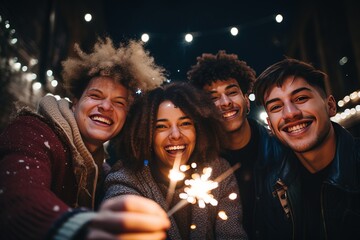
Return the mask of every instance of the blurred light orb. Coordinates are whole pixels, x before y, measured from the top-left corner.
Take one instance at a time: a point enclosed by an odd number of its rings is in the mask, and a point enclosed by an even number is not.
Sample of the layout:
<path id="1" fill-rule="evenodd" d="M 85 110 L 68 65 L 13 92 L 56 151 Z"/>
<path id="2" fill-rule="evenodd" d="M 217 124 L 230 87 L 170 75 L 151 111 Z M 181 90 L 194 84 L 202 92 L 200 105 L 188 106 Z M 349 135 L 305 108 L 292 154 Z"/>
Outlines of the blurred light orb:
<path id="1" fill-rule="evenodd" d="M 343 57 L 339 60 L 339 64 L 342 66 L 346 64 L 348 62 L 348 58 L 345 56 Z"/>
<path id="2" fill-rule="evenodd" d="M 55 87 L 58 85 L 58 81 L 56 80 L 52 80 L 51 83 L 52 86 Z"/>
<path id="3" fill-rule="evenodd" d="M 277 23 L 281 23 L 283 20 L 283 16 L 281 14 L 277 14 L 275 18 L 275 19 Z"/>
<path id="4" fill-rule="evenodd" d="M 238 32 L 238 28 L 234 27 L 232 27 L 230 31 L 230 33 L 234 36 L 236 36 L 237 35 L 239 31 Z"/>
<path id="5" fill-rule="evenodd" d="M 185 41 L 190 43 L 191 42 L 193 41 L 193 37 L 192 34 L 186 34 L 185 37 Z"/>
<path id="6" fill-rule="evenodd" d="M 148 42 L 150 37 L 149 36 L 148 34 L 144 33 L 143 35 L 142 33 L 141 39 L 144 43 Z"/>
<path id="7" fill-rule="evenodd" d="M 36 91 L 40 89 L 41 89 L 42 85 L 40 82 L 36 82 L 34 83 L 33 83 L 32 87 L 34 91 Z"/>
<path id="8" fill-rule="evenodd" d="M 92 15 L 88 13 L 84 15 L 84 18 L 86 22 L 90 22 L 92 19 Z"/>
<path id="9" fill-rule="evenodd" d="M 249 95 L 249 100 L 251 101 L 255 101 L 255 95 L 256 94 L 252 93 L 250 94 Z"/>

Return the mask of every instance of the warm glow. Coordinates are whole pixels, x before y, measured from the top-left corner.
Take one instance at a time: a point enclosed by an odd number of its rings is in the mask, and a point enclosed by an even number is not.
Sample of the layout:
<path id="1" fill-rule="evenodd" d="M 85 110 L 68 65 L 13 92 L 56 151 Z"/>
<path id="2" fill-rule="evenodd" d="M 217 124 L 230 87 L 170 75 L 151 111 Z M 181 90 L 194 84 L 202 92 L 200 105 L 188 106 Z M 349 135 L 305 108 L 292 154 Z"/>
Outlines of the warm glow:
<path id="1" fill-rule="evenodd" d="M 146 43 L 147 42 L 148 42 L 150 37 L 149 36 L 147 33 L 144 33 L 143 35 L 142 33 L 141 40 Z"/>

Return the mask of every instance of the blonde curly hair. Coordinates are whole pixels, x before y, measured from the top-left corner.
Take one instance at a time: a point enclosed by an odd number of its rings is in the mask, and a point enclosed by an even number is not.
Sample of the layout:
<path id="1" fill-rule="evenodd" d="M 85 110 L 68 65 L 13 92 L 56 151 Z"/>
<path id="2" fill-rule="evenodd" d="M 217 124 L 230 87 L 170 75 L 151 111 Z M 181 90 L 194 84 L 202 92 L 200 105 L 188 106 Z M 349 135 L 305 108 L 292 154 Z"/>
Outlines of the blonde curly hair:
<path id="1" fill-rule="evenodd" d="M 119 48 L 114 47 L 113 41 L 107 36 L 103 41 L 100 37 L 93 47 L 93 52 L 88 54 L 81 50 L 79 44 L 74 44 L 74 50 L 78 57 L 70 57 L 66 60 L 62 62 L 63 69 L 62 74 L 65 89 L 74 97 L 79 99 L 90 81 L 93 77 L 102 76 L 109 76 L 129 90 L 134 97 L 136 91 L 140 89 L 143 93 L 162 84 L 166 78 L 164 68 L 157 66 L 154 62 L 154 58 L 150 56 L 149 52 L 145 50 L 142 42 L 133 40 L 129 40 L 128 44 L 120 43 Z"/>

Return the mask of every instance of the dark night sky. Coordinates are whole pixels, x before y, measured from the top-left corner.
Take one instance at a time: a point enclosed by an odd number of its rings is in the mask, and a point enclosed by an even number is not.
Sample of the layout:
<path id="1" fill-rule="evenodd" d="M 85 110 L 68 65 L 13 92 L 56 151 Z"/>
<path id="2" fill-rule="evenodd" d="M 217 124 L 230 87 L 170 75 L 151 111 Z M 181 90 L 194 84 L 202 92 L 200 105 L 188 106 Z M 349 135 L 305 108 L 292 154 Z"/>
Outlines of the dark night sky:
<path id="1" fill-rule="evenodd" d="M 186 77 L 186 73 L 196 61 L 196 57 L 206 52 L 215 53 L 219 50 L 225 50 L 229 53 L 236 53 L 240 59 L 245 61 L 259 73 L 269 65 L 282 58 L 286 49 L 287 40 L 291 31 L 296 7 L 294 1 L 272 1 L 268 0 L 254 1 L 231 0 L 213 1 L 191 1 L 187 0 L 179 1 L 125 1 L 105 0 L 104 13 L 107 33 L 116 41 L 121 41 L 128 38 L 140 38 L 142 32 L 150 33 L 150 41 L 145 45 L 157 63 L 165 67 L 168 71 L 171 79 L 182 79 Z M 189 44 L 184 41 L 183 36 L 188 32 L 195 32 L 193 42 Z M 229 33 L 230 26 L 239 26 L 239 33 L 236 37 Z M 274 17 L 278 12 L 284 16 L 284 21 L 280 24 L 274 21 Z"/>

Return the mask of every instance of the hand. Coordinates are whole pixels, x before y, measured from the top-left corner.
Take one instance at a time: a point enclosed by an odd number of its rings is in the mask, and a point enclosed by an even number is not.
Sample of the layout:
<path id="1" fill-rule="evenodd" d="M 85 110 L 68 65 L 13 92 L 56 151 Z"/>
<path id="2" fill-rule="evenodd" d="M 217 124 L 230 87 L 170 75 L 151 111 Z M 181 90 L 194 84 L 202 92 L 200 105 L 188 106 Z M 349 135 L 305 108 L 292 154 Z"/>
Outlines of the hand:
<path id="1" fill-rule="evenodd" d="M 86 238 L 91 240 L 98 239 L 118 239 L 125 240 L 129 239 L 134 240 L 147 240 L 166 239 L 166 231 L 170 226 L 170 222 L 165 211 L 154 201 L 146 198 L 134 195 L 124 195 L 118 197 L 112 198 L 105 201 L 102 205 L 96 217 L 89 223 Z"/>

